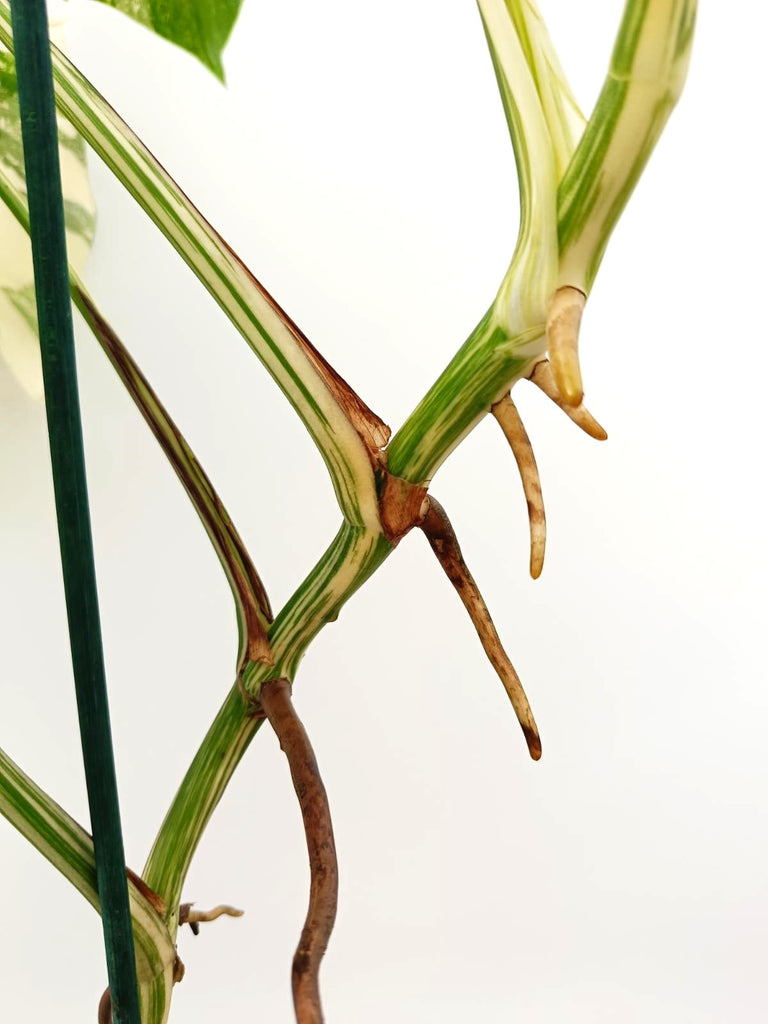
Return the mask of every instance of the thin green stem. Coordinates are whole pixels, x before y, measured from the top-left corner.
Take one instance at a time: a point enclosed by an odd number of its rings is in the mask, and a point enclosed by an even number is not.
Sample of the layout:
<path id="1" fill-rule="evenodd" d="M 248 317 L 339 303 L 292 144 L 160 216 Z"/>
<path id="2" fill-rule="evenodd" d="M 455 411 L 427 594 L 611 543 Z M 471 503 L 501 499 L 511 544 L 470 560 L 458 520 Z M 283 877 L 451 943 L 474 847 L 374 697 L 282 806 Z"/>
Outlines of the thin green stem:
<path id="1" fill-rule="evenodd" d="M 532 326 L 526 334 L 511 337 L 492 307 L 481 321 L 426 395 L 394 436 L 387 450 L 389 470 L 394 474 L 415 483 L 427 485 L 441 464 L 498 400 L 541 354 L 544 331 L 544 322 Z"/>

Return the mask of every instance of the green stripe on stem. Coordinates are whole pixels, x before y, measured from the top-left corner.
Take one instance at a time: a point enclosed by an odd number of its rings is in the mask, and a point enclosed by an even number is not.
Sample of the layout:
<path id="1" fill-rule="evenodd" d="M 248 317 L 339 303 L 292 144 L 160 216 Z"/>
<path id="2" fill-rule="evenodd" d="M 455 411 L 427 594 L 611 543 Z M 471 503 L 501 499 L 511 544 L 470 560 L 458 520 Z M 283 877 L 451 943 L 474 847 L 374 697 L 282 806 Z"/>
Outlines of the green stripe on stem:
<path id="1" fill-rule="evenodd" d="M 687 74 L 697 7 L 695 0 L 627 0 L 605 83 L 578 146 L 558 189 L 558 225 L 561 259 L 559 285 L 576 287 L 587 295 L 593 283 L 612 232 L 681 93 Z"/>

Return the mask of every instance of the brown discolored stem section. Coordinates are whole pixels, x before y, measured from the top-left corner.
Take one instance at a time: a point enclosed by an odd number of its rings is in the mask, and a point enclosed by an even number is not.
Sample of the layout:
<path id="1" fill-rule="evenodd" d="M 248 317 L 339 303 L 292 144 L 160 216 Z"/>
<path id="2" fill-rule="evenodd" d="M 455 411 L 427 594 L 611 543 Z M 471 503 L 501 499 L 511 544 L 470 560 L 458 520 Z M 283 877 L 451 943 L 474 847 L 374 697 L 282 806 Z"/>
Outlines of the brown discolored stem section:
<path id="1" fill-rule="evenodd" d="M 469 614 L 486 654 L 503 684 L 522 728 L 532 759 L 537 760 L 541 757 L 542 748 L 538 730 L 527 698 L 520 680 L 503 647 L 486 605 L 464 560 L 453 528 L 444 509 L 431 495 L 428 500 L 428 509 L 420 525 L 437 558 Z"/>
<path id="2" fill-rule="evenodd" d="M 571 406 L 565 403 L 558 389 L 550 361 L 545 359 L 537 363 L 528 379 L 534 384 L 561 409 L 565 412 L 568 417 L 587 434 L 595 439 L 603 441 L 607 439 L 607 433 L 597 420 L 593 417 L 582 403 L 575 406 Z"/>
<path id="3" fill-rule="evenodd" d="M 520 474 L 528 509 L 530 536 L 530 574 L 535 580 L 540 576 L 543 568 L 546 540 L 546 519 L 539 473 L 534 453 L 529 437 L 519 413 L 510 395 L 506 395 L 498 402 L 493 405 L 491 411 L 501 427 L 516 460 Z"/>
<path id="4" fill-rule="evenodd" d="M 246 654 L 251 661 L 273 663 L 267 632 L 273 618 L 265 588 L 246 548 L 210 480 L 182 435 L 124 345 L 85 291 L 77 285 L 72 290 L 74 300 L 164 452 L 189 496 L 212 542 L 230 581 L 235 597 L 242 611 L 246 636 Z"/>
<path id="5" fill-rule="evenodd" d="M 309 907 L 292 967 L 292 987 L 297 1024 L 322 1024 L 323 1018 L 320 999 L 318 978 L 320 963 L 327 947 L 336 917 L 338 890 L 338 867 L 331 819 L 327 796 L 310 742 L 291 700 L 291 684 L 286 678 L 263 682 L 259 696 L 261 705 L 287 757 L 293 783 L 300 805 L 305 831 L 311 874 Z"/>

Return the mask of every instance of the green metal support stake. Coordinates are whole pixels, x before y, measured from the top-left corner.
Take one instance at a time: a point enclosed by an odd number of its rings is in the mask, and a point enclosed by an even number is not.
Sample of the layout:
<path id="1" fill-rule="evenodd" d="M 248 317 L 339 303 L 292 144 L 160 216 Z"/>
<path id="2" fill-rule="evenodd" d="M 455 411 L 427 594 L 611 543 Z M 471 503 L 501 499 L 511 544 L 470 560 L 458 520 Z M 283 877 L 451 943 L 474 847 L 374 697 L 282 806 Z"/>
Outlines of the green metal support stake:
<path id="1" fill-rule="evenodd" d="M 85 774 L 88 794 L 114 1024 L 140 1024 L 139 999 L 106 686 L 80 418 L 53 86 L 45 0 L 13 0 L 11 7 L 27 183 L 39 331 L 58 526 Z"/>

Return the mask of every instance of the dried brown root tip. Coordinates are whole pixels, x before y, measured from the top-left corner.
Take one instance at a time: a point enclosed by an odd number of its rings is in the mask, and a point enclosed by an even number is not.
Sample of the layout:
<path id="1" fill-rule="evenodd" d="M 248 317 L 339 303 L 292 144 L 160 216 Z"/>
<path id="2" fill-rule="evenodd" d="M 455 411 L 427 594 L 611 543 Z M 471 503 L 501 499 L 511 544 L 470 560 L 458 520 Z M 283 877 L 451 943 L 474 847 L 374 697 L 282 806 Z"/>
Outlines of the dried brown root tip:
<path id="1" fill-rule="evenodd" d="M 299 943 L 292 963 L 292 983 L 295 1012 L 298 1024 L 322 1024 L 323 1019 L 319 990 L 319 968 L 335 922 L 338 896 L 338 868 L 332 824 L 327 796 L 312 747 L 292 704 L 290 682 L 286 679 L 273 679 L 262 683 L 260 694 L 261 704 L 287 758 L 294 787 L 300 804 L 310 864 L 310 894 L 309 907 Z"/>
<path id="2" fill-rule="evenodd" d="M 565 405 L 573 407 L 580 405 L 583 399 L 583 386 L 578 357 L 578 343 L 581 320 L 586 298 L 583 292 L 571 286 L 563 286 L 556 291 L 551 302 L 547 319 L 546 330 L 548 351 L 556 384 Z"/>
<path id="3" fill-rule="evenodd" d="M 505 689 L 523 731 L 532 760 L 538 760 L 541 755 L 541 743 L 538 730 L 526 695 L 518 675 L 504 649 L 482 596 L 464 560 L 454 531 L 446 512 L 433 496 L 429 496 L 427 511 L 420 525 L 440 564 L 465 607 L 476 630 L 484 650 Z"/>
<path id="4" fill-rule="evenodd" d="M 535 365 L 529 379 L 560 408 L 564 411 L 569 418 L 587 434 L 597 440 L 603 441 L 607 439 L 607 433 L 597 420 L 593 417 L 582 403 L 574 407 L 566 404 L 559 392 L 549 360 L 543 360 Z"/>
<path id="5" fill-rule="evenodd" d="M 541 759 L 542 753 L 542 746 L 540 737 L 538 732 L 531 730 L 526 727 L 522 727 L 531 759 L 537 761 Z"/>
<path id="6" fill-rule="evenodd" d="M 540 577 L 543 568 L 546 544 L 546 519 L 539 473 L 530 439 L 517 409 L 510 395 L 506 395 L 492 406 L 491 411 L 499 424 L 511 448 L 519 470 L 528 509 L 530 540 L 530 573 L 533 579 Z"/>

